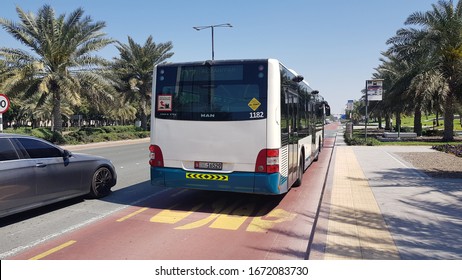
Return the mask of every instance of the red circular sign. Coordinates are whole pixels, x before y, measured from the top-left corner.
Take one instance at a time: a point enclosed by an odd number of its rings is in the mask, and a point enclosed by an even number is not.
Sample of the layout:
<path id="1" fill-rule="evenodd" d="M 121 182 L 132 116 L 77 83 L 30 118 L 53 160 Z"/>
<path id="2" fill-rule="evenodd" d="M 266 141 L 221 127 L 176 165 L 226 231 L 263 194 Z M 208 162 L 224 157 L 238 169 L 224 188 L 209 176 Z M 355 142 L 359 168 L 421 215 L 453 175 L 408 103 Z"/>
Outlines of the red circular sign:
<path id="1" fill-rule="evenodd" d="M 0 114 L 4 113 L 9 109 L 10 103 L 10 102 L 7 96 L 3 94 L 0 94 Z"/>

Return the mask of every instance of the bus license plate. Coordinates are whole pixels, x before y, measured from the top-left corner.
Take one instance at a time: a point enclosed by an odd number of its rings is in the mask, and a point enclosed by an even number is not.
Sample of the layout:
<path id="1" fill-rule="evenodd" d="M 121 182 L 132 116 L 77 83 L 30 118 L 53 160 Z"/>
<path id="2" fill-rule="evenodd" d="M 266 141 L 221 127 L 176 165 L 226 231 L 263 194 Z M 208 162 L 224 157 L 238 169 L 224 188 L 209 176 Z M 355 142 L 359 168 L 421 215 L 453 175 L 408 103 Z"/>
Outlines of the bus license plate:
<path id="1" fill-rule="evenodd" d="M 195 169 L 199 169 L 214 170 L 222 170 L 223 166 L 223 163 L 219 162 L 211 162 L 195 161 L 194 165 L 195 167 Z"/>

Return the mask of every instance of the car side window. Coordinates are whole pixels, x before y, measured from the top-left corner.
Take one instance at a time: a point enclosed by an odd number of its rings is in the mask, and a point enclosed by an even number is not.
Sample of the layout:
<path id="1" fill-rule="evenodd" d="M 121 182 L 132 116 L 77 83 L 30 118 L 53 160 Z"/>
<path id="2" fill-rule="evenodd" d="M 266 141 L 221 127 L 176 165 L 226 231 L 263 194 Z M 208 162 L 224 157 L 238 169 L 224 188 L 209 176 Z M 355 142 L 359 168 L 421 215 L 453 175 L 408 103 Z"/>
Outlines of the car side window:
<path id="1" fill-rule="evenodd" d="M 10 141 L 9 139 L 4 138 L 0 138 L 0 161 L 4 161 L 13 160 L 19 159 L 18 155 L 14 147 Z"/>
<path id="2" fill-rule="evenodd" d="M 58 157 L 62 157 L 62 154 L 60 150 L 53 146 L 41 141 L 33 139 L 25 138 L 19 138 L 16 140 L 18 140 L 27 152 L 31 158 L 41 158 Z"/>

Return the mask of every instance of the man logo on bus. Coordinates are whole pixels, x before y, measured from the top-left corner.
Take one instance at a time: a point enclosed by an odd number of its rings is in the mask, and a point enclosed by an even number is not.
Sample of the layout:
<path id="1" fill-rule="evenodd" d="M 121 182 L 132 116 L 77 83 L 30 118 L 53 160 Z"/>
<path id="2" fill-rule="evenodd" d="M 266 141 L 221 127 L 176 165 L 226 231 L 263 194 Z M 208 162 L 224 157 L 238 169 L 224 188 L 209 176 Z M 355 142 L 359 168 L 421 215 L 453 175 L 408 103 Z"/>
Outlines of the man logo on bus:
<path id="1" fill-rule="evenodd" d="M 157 107 L 159 112 L 171 112 L 172 110 L 172 95 L 159 95 L 158 98 L 158 105 Z"/>

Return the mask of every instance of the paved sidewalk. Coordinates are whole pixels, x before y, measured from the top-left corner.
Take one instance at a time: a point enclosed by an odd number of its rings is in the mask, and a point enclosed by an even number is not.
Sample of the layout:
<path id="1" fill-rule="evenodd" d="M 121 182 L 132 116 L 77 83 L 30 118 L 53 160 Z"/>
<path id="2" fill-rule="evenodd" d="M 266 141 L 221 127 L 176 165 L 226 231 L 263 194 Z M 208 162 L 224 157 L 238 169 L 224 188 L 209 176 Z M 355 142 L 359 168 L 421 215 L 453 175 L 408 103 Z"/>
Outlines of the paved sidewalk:
<path id="1" fill-rule="evenodd" d="M 120 140 L 116 141 L 100 142 L 83 144 L 73 145 L 66 145 L 60 146 L 64 149 L 67 149 L 71 151 L 77 151 L 85 149 L 97 148 L 104 147 L 108 147 L 119 146 L 129 144 L 143 143 L 147 143 L 147 147 L 149 147 L 150 139 L 149 137 L 145 138 L 136 139 Z"/>
<path id="2" fill-rule="evenodd" d="M 330 210 L 325 254 L 323 259 L 399 259 L 399 254 L 392 237 L 389 231 L 367 180 L 351 147 L 338 147 L 335 155 L 333 187 Z"/>
<path id="3" fill-rule="evenodd" d="M 400 153 L 413 152 L 432 153 L 437 152 L 426 146 L 380 146 L 376 147 L 356 146 L 346 146 L 343 141 L 343 133 L 340 129 L 337 136 L 320 214 L 309 259 L 411 259 L 415 260 L 426 259 L 462 259 L 462 203 L 462 179 L 437 179 L 429 177 L 415 168 L 400 157 Z"/>

